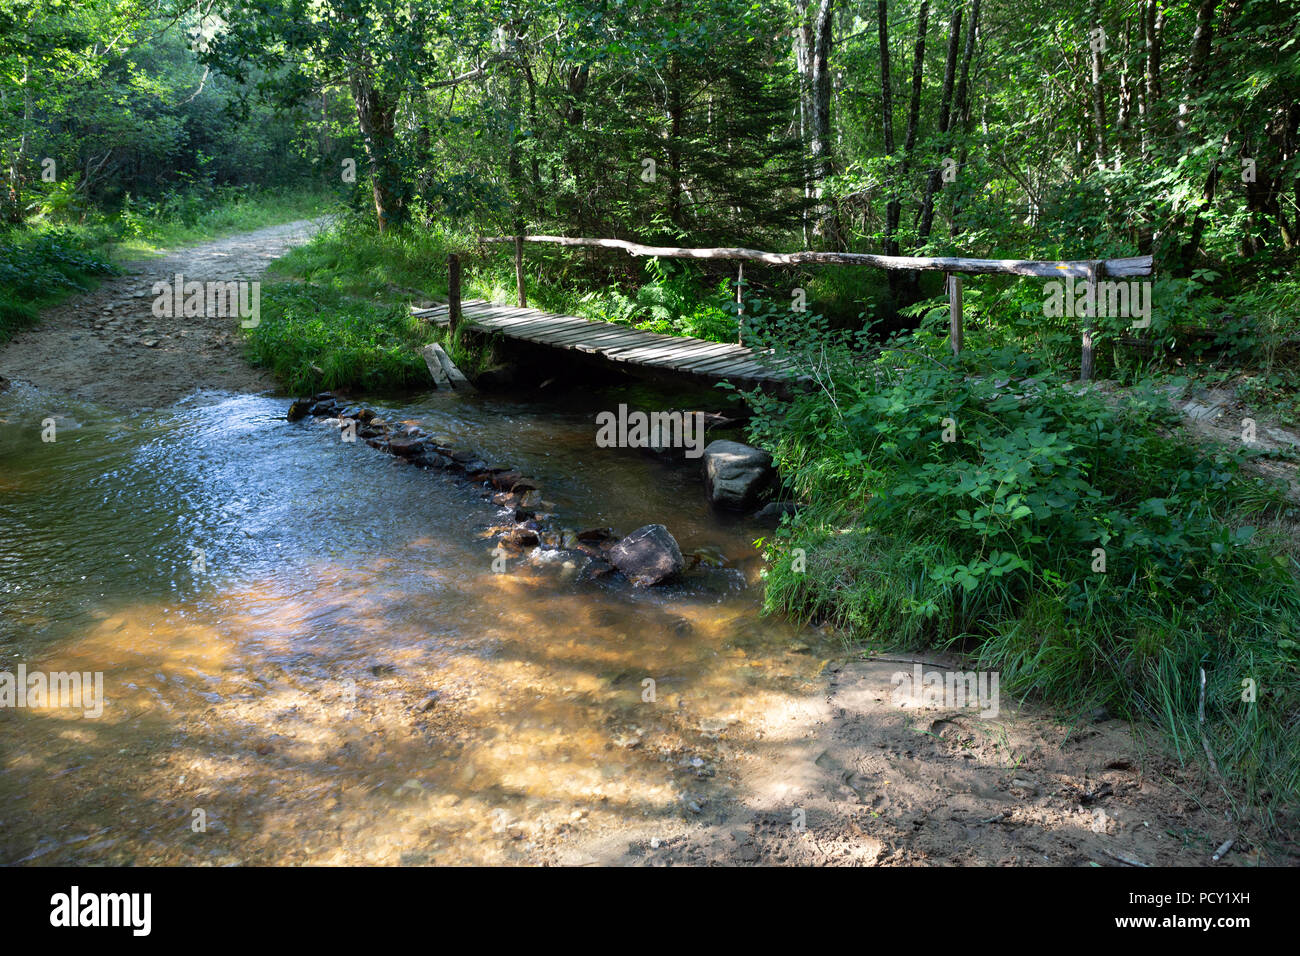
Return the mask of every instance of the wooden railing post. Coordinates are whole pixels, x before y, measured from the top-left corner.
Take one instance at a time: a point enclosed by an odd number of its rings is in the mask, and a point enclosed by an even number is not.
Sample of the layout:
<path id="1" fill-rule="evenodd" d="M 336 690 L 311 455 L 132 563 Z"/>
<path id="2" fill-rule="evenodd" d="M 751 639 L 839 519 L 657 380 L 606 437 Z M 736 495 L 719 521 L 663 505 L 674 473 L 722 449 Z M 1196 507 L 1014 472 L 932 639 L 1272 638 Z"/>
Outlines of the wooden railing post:
<path id="1" fill-rule="evenodd" d="M 514 238 L 514 259 L 517 287 L 517 300 L 519 308 L 526 308 L 527 304 L 526 299 L 525 283 L 523 261 L 523 235 L 517 234 Z"/>
<path id="2" fill-rule="evenodd" d="M 743 260 L 738 264 L 738 276 L 736 286 L 737 318 L 738 318 L 738 344 L 743 346 L 744 338 L 744 308 L 743 293 L 744 277 Z"/>
<path id="3" fill-rule="evenodd" d="M 1104 273 L 1104 263 L 1095 260 L 1088 262 L 1086 280 L 1087 284 L 1086 303 L 1087 315 L 1083 319 L 1081 355 L 1081 381 L 1088 381 L 1092 379 L 1094 372 L 1093 334 L 1097 309 L 1098 277 Z"/>
<path id="4" fill-rule="evenodd" d="M 461 317 L 461 275 L 459 258 L 456 253 L 448 253 L 448 313 L 450 333 L 454 336 L 457 330 Z"/>
<path id="5" fill-rule="evenodd" d="M 949 273 L 947 277 L 948 292 L 950 304 L 950 345 L 954 355 L 960 354 L 963 344 L 962 285 L 962 279 L 960 275 Z"/>

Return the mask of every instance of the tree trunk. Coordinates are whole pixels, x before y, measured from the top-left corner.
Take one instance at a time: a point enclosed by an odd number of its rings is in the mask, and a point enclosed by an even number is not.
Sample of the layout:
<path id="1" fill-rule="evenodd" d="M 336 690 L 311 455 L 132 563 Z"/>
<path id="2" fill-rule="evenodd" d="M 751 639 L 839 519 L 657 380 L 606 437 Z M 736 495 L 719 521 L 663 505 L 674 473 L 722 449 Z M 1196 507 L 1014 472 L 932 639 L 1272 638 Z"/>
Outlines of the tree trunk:
<path id="1" fill-rule="evenodd" d="M 668 137 L 669 183 L 669 220 L 679 231 L 682 227 L 682 163 L 681 142 L 683 115 L 683 103 L 680 58 L 674 52 L 670 57 L 667 81 L 668 85 L 667 104 L 669 124 Z M 675 0 L 671 8 L 673 21 L 679 23 L 681 14 L 681 0 Z"/>
<path id="2" fill-rule="evenodd" d="M 527 199 L 521 155 L 521 132 L 523 108 L 522 103 L 522 70 L 517 62 L 512 65 L 508 81 L 508 97 L 510 116 L 508 151 L 508 179 L 510 186 L 513 209 L 514 234 L 522 235 L 523 231 L 525 208 Z"/>
<path id="3" fill-rule="evenodd" d="M 11 224 L 21 224 L 25 218 L 23 191 L 32 107 L 32 101 L 30 85 L 30 60 L 24 60 L 22 85 L 23 91 L 23 119 L 18 148 L 11 157 L 8 173 L 8 188 L 3 205 L 3 220 Z"/>
<path id="4" fill-rule="evenodd" d="M 1185 75 L 1183 95 L 1180 101 L 1178 115 L 1178 132 L 1183 135 L 1190 133 L 1190 122 L 1194 111 L 1193 102 L 1203 90 L 1210 56 L 1215 16 L 1219 0 L 1202 0 L 1197 9 L 1197 18 Z M 1203 203 L 1194 214 L 1187 241 L 1182 247 L 1180 255 L 1180 273 L 1189 275 L 1203 236 L 1204 226 L 1203 214 L 1214 201 L 1219 173 L 1219 162 L 1217 158 L 1211 165 L 1203 192 Z M 1228 136 L 1224 136 L 1224 148 L 1228 146 Z"/>
<path id="5" fill-rule="evenodd" d="M 971 99 L 970 90 L 970 69 L 973 58 L 979 26 L 980 0 L 972 0 L 970 21 L 966 37 L 956 96 L 956 121 L 954 125 L 963 132 L 963 141 L 958 164 L 959 170 L 964 170 L 969 152 L 964 136 L 969 132 Z M 950 231 L 954 237 L 960 234 L 962 230 L 957 224 L 962 188 L 957 188 L 954 193 Z M 965 174 L 959 172 L 959 177 Z"/>
<path id="6" fill-rule="evenodd" d="M 590 69 L 588 63 L 569 67 L 567 82 L 566 118 L 568 130 L 565 140 L 565 164 L 572 173 L 575 184 L 575 206 L 571 214 L 580 232 L 586 231 L 588 205 L 582 196 L 583 180 L 582 144 L 579 134 L 585 123 L 585 110 L 583 105 L 590 76 Z"/>
<path id="7" fill-rule="evenodd" d="M 350 85 L 371 171 L 372 191 L 376 211 L 378 228 L 381 233 L 405 221 L 406 207 L 400 169 L 396 160 L 395 118 L 399 97 L 377 90 L 363 71 L 353 75 Z"/>
<path id="8" fill-rule="evenodd" d="M 911 93 L 901 168 L 900 187 L 906 183 L 911 169 L 919 121 L 923 75 L 925 43 L 928 23 L 928 0 L 922 0 L 918 14 L 917 36 L 914 51 Z M 900 284 L 904 298 L 910 302 L 919 299 L 919 273 L 904 273 Z M 899 205 L 896 191 L 895 206 Z M 896 217 L 895 228 L 899 225 Z"/>
<path id="9" fill-rule="evenodd" d="M 953 12 L 949 25 L 949 37 L 944 82 L 941 96 L 938 123 L 938 130 L 941 140 L 948 134 L 958 54 L 960 47 L 962 10 L 959 5 Z M 942 187 L 941 166 L 931 170 L 928 180 L 920 214 L 918 232 L 918 245 L 924 246 L 932 230 L 935 194 Z"/>
<path id="10" fill-rule="evenodd" d="M 877 0 L 882 107 L 883 139 L 885 155 L 892 160 L 895 149 L 891 75 L 887 0 Z M 885 193 L 890 196 L 886 209 L 886 222 L 884 247 L 886 255 L 898 255 L 896 236 L 899 218 L 899 204 L 896 197 L 896 182 L 887 182 Z M 889 277 L 891 289 L 897 284 L 892 272 Z M 890 180 L 896 179 L 896 172 L 891 171 L 889 175 Z"/>
<path id="11" fill-rule="evenodd" d="M 529 117 L 530 127 L 534 132 L 539 129 L 539 123 L 537 103 L 537 84 L 526 49 L 520 48 L 520 60 L 528 86 Z M 530 164 L 531 184 L 533 192 L 533 200 L 535 204 L 539 202 L 542 191 L 541 187 L 539 155 L 537 149 L 531 149 L 530 154 Z"/>
<path id="12" fill-rule="evenodd" d="M 799 90 L 799 128 L 801 148 L 800 161 L 805 203 L 801 214 L 804 243 L 806 247 L 812 244 L 813 226 L 809 218 L 815 195 L 811 166 L 809 160 L 813 108 L 812 85 L 812 52 L 814 45 L 813 27 L 808 15 L 809 0 L 796 0 L 798 26 L 795 35 L 795 53 Z"/>
<path id="13" fill-rule="evenodd" d="M 1130 43 L 1130 26 L 1126 23 L 1124 27 L 1120 64 L 1119 91 L 1115 128 L 1115 137 L 1113 145 L 1113 168 L 1117 171 L 1121 169 L 1126 135 L 1130 125 L 1134 104 L 1134 92 L 1133 85 L 1130 81 L 1129 61 Z"/>
<path id="14" fill-rule="evenodd" d="M 819 0 L 813 26 L 813 42 L 811 63 L 812 125 L 811 155 L 816 194 L 819 200 L 815 234 L 827 247 L 837 245 L 839 241 L 838 221 L 833 205 L 824 200 L 824 182 L 833 172 L 830 147 L 831 130 L 830 119 L 831 79 L 829 65 L 832 43 L 834 0 Z"/>
<path id="15" fill-rule="evenodd" d="M 925 45 L 928 20 L 928 0 L 922 0 L 919 8 L 917 34 L 914 50 L 911 95 L 904 149 L 904 164 L 909 163 L 915 146 L 921 101 Z"/>
<path id="16" fill-rule="evenodd" d="M 1197 10 L 1196 22 L 1185 75 L 1184 94 L 1179 106 L 1178 130 L 1185 133 L 1193 111 L 1192 102 L 1202 91 L 1205 73 L 1209 58 L 1213 34 L 1214 19 L 1219 0 L 1201 0 Z"/>
<path id="17" fill-rule="evenodd" d="M 1142 149 L 1144 158 L 1149 158 L 1152 143 L 1158 138 L 1163 94 L 1161 72 L 1161 61 L 1165 13 L 1161 5 L 1161 0 L 1147 0 L 1143 14 L 1144 44 L 1146 52 L 1143 95 L 1141 101 L 1143 110 L 1142 125 Z"/>
<path id="18" fill-rule="evenodd" d="M 1089 21 L 1093 32 L 1090 38 L 1091 95 L 1095 162 L 1099 169 L 1104 169 L 1106 164 L 1105 107 L 1103 81 L 1103 62 L 1104 28 L 1101 17 L 1101 0 L 1089 0 Z"/>

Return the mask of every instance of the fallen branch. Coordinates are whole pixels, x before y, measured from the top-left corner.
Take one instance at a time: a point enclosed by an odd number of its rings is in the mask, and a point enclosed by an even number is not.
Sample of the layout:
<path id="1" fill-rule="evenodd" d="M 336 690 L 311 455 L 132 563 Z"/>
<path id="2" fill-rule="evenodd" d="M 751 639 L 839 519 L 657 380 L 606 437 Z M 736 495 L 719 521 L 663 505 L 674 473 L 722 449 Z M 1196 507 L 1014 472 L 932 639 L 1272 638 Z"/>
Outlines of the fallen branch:
<path id="1" fill-rule="evenodd" d="M 1217 778 L 1221 778 L 1217 764 L 1204 730 L 1206 687 L 1207 680 L 1205 670 L 1200 668 L 1200 684 L 1198 714 L 1198 728 L 1201 741 L 1212 771 Z"/>
<path id="2" fill-rule="evenodd" d="M 1129 866 L 1141 868 L 1148 868 L 1148 865 L 1134 858 L 1118 853 L 1103 849 L 1102 852 L 1114 859 Z"/>

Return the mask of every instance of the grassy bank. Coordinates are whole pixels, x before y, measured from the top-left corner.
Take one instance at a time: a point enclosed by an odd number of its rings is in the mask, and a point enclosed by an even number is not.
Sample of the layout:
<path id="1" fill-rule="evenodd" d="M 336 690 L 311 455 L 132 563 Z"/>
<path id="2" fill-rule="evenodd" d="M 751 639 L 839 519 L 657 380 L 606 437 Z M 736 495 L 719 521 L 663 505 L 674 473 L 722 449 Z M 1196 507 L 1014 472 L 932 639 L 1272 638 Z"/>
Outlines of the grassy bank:
<path id="1" fill-rule="evenodd" d="M 260 324 L 245 332 L 247 356 L 252 363 L 268 368 L 288 391 L 300 394 L 339 389 L 380 392 L 429 387 L 431 376 L 419 351 L 430 342 L 440 342 L 465 374 L 473 375 L 491 360 L 491 348 L 464 335 L 453 338 L 444 330 L 412 316 L 407 305 L 368 301 L 327 285 L 291 280 L 262 289 Z"/>
<path id="2" fill-rule="evenodd" d="M 1001 672 L 1002 687 L 1083 712 L 1097 707 L 1162 726 L 1183 759 L 1202 759 L 1207 745 L 1224 777 L 1251 801 L 1294 808 L 1300 784 L 1300 588 L 1295 516 L 1282 491 L 1242 474 L 1249 449 L 1207 449 L 1192 442 L 1159 394 L 1139 389 L 1118 403 L 1059 380 L 1041 364 L 1010 350 L 970 350 L 959 362 L 918 336 L 869 358 L 829 337 L 814 338 L 798 356 L 815 375 L 819 387 L 786 405 L 757 395 L 752 439 L 772 451 L 783 475 L 804 507 L 767 542 L 767 607 L 802 620 L 830 620 L 856 645 L 879 647 L 950 647 L 970 653 L 977 668 Z M 1207 678 L 1202 724 L 1201 671 Z"/>
<path id="3" fill-rule="evenodd" d="M 409 228 L 380 235 L 367 224 L 347 220 L 314 242 L 296 249 L 273 266 L 273 270 L 362 298 L 377 299 L 404 294 L 414 298 L 441 298 L 446 296 L 446 262 L 449 251 L 462 254 L 462 297 L 513 302 L 516 292 L 513 264 L 505 246 L 478 247 L 474 237 L 449 230 Z M 735 341 L 737 332 L 733 289 L 728 283 L 708 284 L 699 273 L 678 264 L 647 260 L 638 263 L 645 271 L 644 281 L 634 289 L 623 290 L 583 274 L 578 259 L 555 257 L 552 250 L 530 246 L 527 257 L 527 289 L 530 306 L 670 334 L 681 334 L 727 342 Z"/>
<path id="4" fill-rule="evenodd" d="M 450 250 L 463 248 L 468 240 L 440 231 L 400 230 L 381 235 L 355 219 L 342 217 L 330 228 L 270 265 L 269 274 L 279 281 L 263 290 L 261 323 L 245 333 L 249 360 L 270 370 L 287 390 L 304 395 L 327 388 L 378 392 L 427 387 L 431 378 L 419 351 L 428 343 L 439 342 L 465 374 L 473 375 L 495 361 L 493 342 L 464 331 L 453 339 L 444 329 L 410 316 L 411 302 L 438 300 L 446 295 L 446 256 Z M 492 276 L 485 273 L 464 283 L 464 297 L 489 297 L 500 292 L 491 287 Z"/>

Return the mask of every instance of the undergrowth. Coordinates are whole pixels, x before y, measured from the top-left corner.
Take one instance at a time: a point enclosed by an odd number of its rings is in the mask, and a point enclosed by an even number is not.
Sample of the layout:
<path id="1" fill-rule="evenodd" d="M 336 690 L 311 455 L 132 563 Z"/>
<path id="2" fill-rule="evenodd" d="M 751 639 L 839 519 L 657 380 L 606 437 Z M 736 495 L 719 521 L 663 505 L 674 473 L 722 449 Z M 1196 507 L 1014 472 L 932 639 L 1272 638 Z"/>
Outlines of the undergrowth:
<path id="1" fill-rule="evenodd" d="M 1254 800 L 1294 804 L 1300 781 L 1300 592 L 1292 510 L 1282 490 L 1242 473 L 1250 448 L 1208 449 L 1187 440 L 1177 415 L 1155 391 L 1138 387 L 1118 401 L 1054 376 L 1042 363 L 1010 348 L 966 350 L 958 360 L 920 335 L 866 353 L 860 343 L 813 331 L 815 323 L 800 317 L 800 348 L 785 351 L 811 375 L 815 387 L 787 403 L 755 393 L 751 438 L 772 452 L 785 480 L 805 507 L 764 544 L 767 558 L 766 605 L 801 620 L 828 620 L 861 645 L 952 646 L 971 653 L 977 666 L 1001 672 L 1004 687 L 1077 708 L 1097 706 L 1162 725 L 1183 758 L 1199 755 L 1207 743 L 1223 773 Z M 1202 724 L 1200 674 L 1207 677 Z"/>

